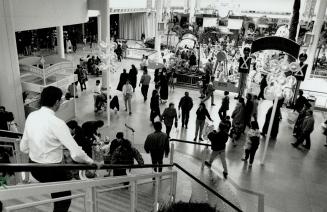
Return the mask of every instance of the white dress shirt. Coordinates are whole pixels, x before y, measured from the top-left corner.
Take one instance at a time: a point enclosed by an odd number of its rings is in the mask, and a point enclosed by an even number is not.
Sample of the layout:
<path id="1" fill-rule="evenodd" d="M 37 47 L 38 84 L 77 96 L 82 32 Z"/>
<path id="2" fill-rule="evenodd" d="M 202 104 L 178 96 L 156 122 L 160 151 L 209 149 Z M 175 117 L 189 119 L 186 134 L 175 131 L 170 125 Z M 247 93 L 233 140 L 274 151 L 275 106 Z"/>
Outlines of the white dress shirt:
<path id="1" fill-rule="evenodd" d="M 60 163 L 63 158 L 63 146 L 65 146 L 70 152 L 72 159 L 77 162 L 84 163 L 93 163 L 93 161 L 77 144 L 72 136 L 68 127 L 64 121 L 55 116 L 55 112 L 49 108 L 45 107 L 41 107 L 40 109 L 31 113 L 27 118 L 25 125 L 24 133 L 20 145 L 20 150 L 25 153 L 28 154 L 31 160 L 38 163 Z"/>

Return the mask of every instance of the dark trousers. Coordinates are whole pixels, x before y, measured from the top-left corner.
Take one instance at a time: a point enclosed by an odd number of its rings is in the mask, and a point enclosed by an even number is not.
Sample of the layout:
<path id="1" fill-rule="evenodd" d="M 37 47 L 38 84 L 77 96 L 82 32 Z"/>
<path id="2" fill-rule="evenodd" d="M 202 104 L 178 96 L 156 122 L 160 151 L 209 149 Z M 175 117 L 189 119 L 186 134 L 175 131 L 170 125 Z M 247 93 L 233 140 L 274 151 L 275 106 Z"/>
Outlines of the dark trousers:
<path id="1" fill-rule="evenodd" d="M 85 88 L 86 91 L 86 85 L 85 80 L 83 81 L 79 81 L 81 89 L 82 92 Z"/>
<path id="2" fill-rule="evenodd" d="M 298 138 L 295 144 L 295 146 L 297 146 L 303 143 L 304 141 L 305 139 L 306 141 L 306 142 L 304 146 L 306 147 L 304 148 L 310 149 L 311 145 L 310 133 L 304 134 L 301 133 L 301 134 Z"/>
<path id="3" fill-rule="evenodd" d="M 170 133 L 172 128 L 172 126 L 167 126 L 166 124 L 166 133 L 168 136 L 169 137 L 170 137 Z"/>
<path id="4" fill-rule="evenodd" d="M 249 157 L 249 163 L 252 164 L 254 160 L 254 159 L 257 149 L 245 149 L 245 159 L 247 160 Z"/>
<path id="5" fill-rule="evenodd" d="M 153 151 L 152 153 L 151 151 L 151 156 L 152 164 L 155 165 L 162 165 L 163 163 L 163 155 L 164 155 L 162 151 Z M 162 172 L 162 167 L 159 167 L 158 169 L 155 167 L 154 170 L 156 173 L 157 171 L 158 170 L 158 172 Z"/>
<path id="6" fill-rule="evenodd" d="M 144 101 L 148 100 L 147 99 L 147 97 L 149 85 L 142 85 L 141 88 L 141 92 L 144 98 Z"/>
<path id="7" fill-rule="evenodd" d="M 126 176 L 127 175 L 126 170 L 127 169 L 114 169 L 113 172 L 113 176 Z M 129 182 L 124 182 L 123 184 L 126 186 L 127 185 L 129 185 Z"/>
<path id="8" fill-rule="evenodd" d="M 189 119 L 189 115 L 190 111 L 185 109 L 184 111 L 182 108 L 182 126 L 186 125 L 185 126 L 187 127 Z"/>
<path id="9" fill-rule="evenodd" d="M 220 118 L 220 120 L 224 120 L 225 119 L 227 114 L 227 110 L 223 109 L 220 108 L 218 112 L 218 114 Z"/>
<path id="10" fill-rule="evenodd" d="M 262 99 L 266 99 L 264 97 L 264 89 L 261 89 L 260 87 L 260 92 L 258 96 L 258 100 Z"/>
<path id="11" fill-rule="evenodd" d="M 50 169 L 44 169 L 41 171 L 39 170 L 35 171 L 31 171 L 32 176 L 37 180 L 42 183 L 51 182 L 64 181 L 71 180 L 70 176 L 69 171 L 62 170 L 58 169 L 52 169 L 54 168 Z M 65 200 L 54 202 L 54 207 L 53 212 L 67 212 L 69 209 L 71 202 L 70 198 L 69 200 Z M 69 196 L 71 195 L 71 191 L 65 191 L 61 192 L 51 193 L 51 196 L 53 199 L 62 197 Z M 36 163 L 31 160 L 30 159 L 30 163 Z"/>

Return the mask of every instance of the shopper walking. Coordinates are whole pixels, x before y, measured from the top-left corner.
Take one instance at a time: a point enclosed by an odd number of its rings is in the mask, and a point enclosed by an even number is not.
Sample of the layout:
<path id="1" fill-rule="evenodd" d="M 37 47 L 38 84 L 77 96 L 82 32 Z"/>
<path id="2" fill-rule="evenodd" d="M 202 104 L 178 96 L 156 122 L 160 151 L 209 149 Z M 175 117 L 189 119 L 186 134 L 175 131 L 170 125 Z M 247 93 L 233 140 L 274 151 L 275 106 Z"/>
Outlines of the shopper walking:
<path id="1" fill-rule="evenodd" d="M 166 127 L 166 133 L 170 138 L 170 133 L 173 125 L 175 121 L 175 128 L 177 128 L 177 120 L 178 122 L 177 112 L 175 108 L 174 103 L 170 103 L 168 108 L 165 109 L 162 115 L 162 119 L 164 120 L 164 123 Z"/>
<path id="2" fill-rule="evenodd" d="M 224 120 L 227 114 L 227 112 L 229 109 L 229 93 L 228 91 L 224 91 L 224 98 L 222 99 L 222 103 L 218 113 L 220 118 L 220 120 Z"/>
<path id="3" fill-rule="evenodd" d="M 306 116 L 303 121 L 303 123 L 301 127 L 301 132 L 299 137 L 295 143 L 292 143 L 293 146 L 296 147 L 304 142 L 305 139 L 306 143 L 302 146 L 305 148 L 309 150 L 310 150 L 311 144 L 310 134 L 313 132 L 314 128 L 314 123 L 315 121 L 313 117 L 313 111 L 311 110 L 307 110 L 306 112 Z"/>
<path id="4" fill-rule="evenodd" d="M 151 81 L 151 77 L 148 73 L 148 72 L 147 68 L 144 68 L 143 74 L 140 81 L 139 86 L 141 86 L 141 92 L 144 98 L 144 103 L 147 99 L 147 97 L 150 81 Z"/>
<path id="5" fill-rule="evenodd" d="M 111 164 L 128 165 L 133 165 L 134 163 L 134 159 L 136 160 L 139 165 L 143 165 L 144 161 L 141 154 L 140 153 L 137 149 L 133 147 L 130 141 L 126 139 L 122 139 L 120 145 L 113 151 L 111 159 Z M 123 176 L 127 175 L 126 170 L 127 169 L 113 169 L 113 175 L 116 176 Z M 126 182 L 123 184 L 127 185 L 130 183 Z"/>
<path id="6" fill-rule="evenodd" d="M 160 98 L 157 90 L 153 90 L 151 99 L 150 103 L 150 107 L 151 111 L 150 114 L 150 120 L 154 125 L 154 121 L 156 117 L 159 117 L 159 120 L 161 120 L 160 105 L 159 107 L 160 102 Z"/>
<path id="7" fill-rule="evenodd" d="M 62 146 L 64 146 L 68 149 L 73 160 L 80 163 L 94 164 L 95 163 L 76 143 L 70 132 L 69 128 L 64 121 L 56 117 L 55 113 L 60 108 L 62 96 L 62 91 L 56 87 L 50 86 L 43 89 L 40 102 L 42 104 L 40 109 L 31 113 L 27 118 L 24 133 L 20 145 L 20 151 L 29 155 L 30 163 L 49 164 L 60 164 L 62 160 L 63 156 Z M 32 176 L 41 183 L 47 182 L 66 181 L 68 176 L 66 170 L 53 168 L 42 171 L 31 171 Z M 54 202 L 54 212 L 68 212 L 71 203 L 71 199 Z M 50 194 L 52 198 L 58 198 L 72 195 L 70 191 L 65 191 L 63 192 L 58 192 Z"/>
<path id="8" fill-rule="evenodd" d="M 191 97 L 189 97 L 189 92 L 185 92 L 185 94 L 180 100 L 179 105 L 178 107 L 180 111 L 181 109 L 182 119 L 182 127 L 184 127 L 185 126 L 186 130 L 188 126 L 189 116 L 190 111 L 193 107 L 193 101 Z"/>
<path id="9" fill-rule="evenodd" d="M 262 79 L 260 83 L 260 92 L 258 98 L 258 100 L 265 99 L 264 96 L 264 90 L 267 86 L 268 85 L 267 81 L 266 77 L 267 79 L 267 75 L 262 75 Z"/>
<path id="10" fill-rule="evenodd" d="M 205 165 L 211 167 L 212 163 L 217 156 L 219 156 L 224 170 L 223 173 L 224 178 L 227 178 L 228 174 L 226 159 L 225 153 L 226 143 L 228 140 L 228 133 L 226 132 L 225 125 L 221 123 L 220 122 L 218 132 L 215 130 L 212 132 L 208 134 L 208 139 L 210 140 L 211 144 L 212 153 L 211 153 L 209 161 L 205 161 Z"/>
<path id="11" fill-rule="evenodd" d="M 253 110 L 253 106 L 252 95 L 249 93 L 247 93 L 246 98 L 247 100 L 245 106 L 245 111 L 244 122 L 243 133 L 244 131 L 246 127 L 246 126 L 250 126 L 251 119 Z"/>
<path id="12" fill-rule="evenodd" d="M 126 73 L 126 69 L 123 69 L 123 73 L 120 74 L 120 77 L 119 82 L 117 88 L 117 90 L 122 91 L 123 86 L 127 83 L 125 82 L 127 81 L 129 76 L 127 72 Z"/>
<path id="13" fill-rule="evenodd" d="M 259 104 L 258 100 L 258 96 L 256 95 L 254 95 L 253 98 L 253 109 L 251 114 L 251 118 L 252 116 L 256 122 L 257 121 L 258 111 L 258 104 Z"/>
<path id="14" fill-rule="evenodd" d="M 214 101 L 214 94 L 215 88 L 214 90 L 213 83 L 211 82 L 207 85 L 205 97 L 202 101 L 203 102 L 207 101 L 210 97 L 211 99 L 211 105 L 214 106 L 215 106 Z"/>
<path id="15" fill-rule="evenodd" d="M 233 120 L 232 123 L 232 127 L 230 135 L 231 136 L 233 145 L 236 146 L 235 140 L 236 141 L 240 138 L 241 134 L 242 133 L 244 128 L 245 110 L 245 105 L 244 100 L 242 97 L 238 99 L 238 102 L 231 116 Z"/>
<path id="16" fill-rule="evenodd" d="M 148 135 L 145 141 L 144 146 L 146 153 L 150 153 L 153 166 L 154 165 L 159 165 L 163 164 L 163 156 L 168 157 L 169 151 L 170 151 L 169 144 L 169 138 L 167 134 L 162 132 L 161 133 L 162 126 L 161 122 L 155 122 L 154 125 L 155 132 Z M 162 168 L 161 167 L 157 168 L 159 169 L 155 168 L 154 169 L 155 172 L 162 172 Z"/>
<path id="17" fill-rule="evenodd" d="M 197 141 L 197 137 L 199 134 L 199 140 L 202 141 L 203 141 L 202 134 L 205 122 L 206 116 L 210 121 L 214 121 L 211 118 L 209 113 L 207 109 L 206 108 L 205 104 L 203 103 L 204 102 L 200 103 L 199 107 L 196 112 L 197 117 L 196 120 L 196 128 L 194 141 Z"/>
<path id="18" fill-rule="evenodd" d="M 169 91 L 168 86 L 168 81 L 167 70 L 164 68 L 163 67 L 162 72 L 160 76 L 160 96 L 162 103 L 166 103 L 168 99 L 168 95 Z"/>
<path id="19" fill-rule="evenodd" d="M 129 80 L 127 80 L 125 85 L 124 85 L 122 90 L 124 98 L 125 106 L 125 111 L 129 110 L 129 115 L 131 115 L 132 114 L 131 101 L 133 94 L 133 88 L 130 83 Z M 127 106 L 128 104 L 128 108 Z"/>
<path id="20" fill-rule="evenodd" d="M 251 59 L 250 55 L 251 49 L 248 47 L 244 47 L 243 52 L 244 55 L 240 57 L 238 61 L 239 63 L 238 72 L 240 73 L 239 84 L 238 96 L 235 98 L 241 98 L 243 95 L 244 91 L 246 88 L 247 79 L 249 71 L 250 71 Z"/>
<path id="21" fill-rule="evenodd" d="M 132 85 L 133 89 L 133 92 L 135 92 L 135 90 L 137 82 L 137 77 L 138 71 L 133 63 L 131 66 L 131 68 L 128 75 L 130 76 L 128 77 L 131 85 Z"/>
<path id="22" fill-rule="evenodd" d="M 278 134 L 279 128 L 279 124 L 282 117 L 281 115 L 281 111 L 280 109 L 283 103 L 284 99 L 282 99 L 278 101 L 275 116 L 273 122 L 271 133 L 271 136 L 269 136 L 273 139 L 276 139 Z M 270 107 L 267 112 L 264 124 L 261 135 L 264 136 L 267 134 L 270 121 L 270 118 L 272 114 L 273 107 Z"/>
<path id="23" fill-rule="evenodd" d="M 303 90 L 299 90 L 299 96 L 296 101 L 294 107 L 294 111 L 297 111 L 299 114 L 304 106 L 308 101 L 303 95 Z"/>
<path id="24" fill-rule="evenodd" d="M 297 138 L 300 136 L 301 132 L 301 130 L 302 124 L 306 116 L 306 111 L 310 109 L 311 105 L 310 103 L 306 103 L 300 112 L 296 120 L 293 130 L 293 136 Z"/>
<path id="25" fill-rule="evenodd" d="M 252 121 L 250 125 L 250 129 L 247 134 L 247 139 L 245 144 L 245 148 L 244 156 L 241 160 L 247 162 L 248 158 L 249 160 L 249 166 L 252 166 L 256 152 L 258 148 L 260 141 L 260 134 L 259 127 L 257 121 Z"/>

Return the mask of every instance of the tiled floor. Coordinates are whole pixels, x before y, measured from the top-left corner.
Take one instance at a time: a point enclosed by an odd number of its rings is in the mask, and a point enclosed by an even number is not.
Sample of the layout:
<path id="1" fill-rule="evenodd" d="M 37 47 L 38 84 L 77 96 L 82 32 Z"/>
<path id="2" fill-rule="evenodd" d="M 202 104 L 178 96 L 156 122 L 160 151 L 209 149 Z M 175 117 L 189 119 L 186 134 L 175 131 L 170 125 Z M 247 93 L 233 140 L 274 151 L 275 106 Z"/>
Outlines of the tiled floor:
<path id="1" fill-rule="evenodd" d="M 294 148 L 289 144 L 295 140 L 291 134 L 292 130 L 287 121 L 287 114 L 291 111 L 282 109 L 283 118 L 280 124 L 279 133 L 276 141 L 270 141 L 265 165 L 260 165 L 260 159 L 262 155 L 264 144 L 263 138 L 252 168 L 247 167 L 241 160 L 243 149 L 244 138 L 242 137 L 237 148 L 228 143 L 227 148 L 227 160 L 229 171 L 229 179 L 221 182 L 233 188 L 239 199 L 243 209 L 247 211 L 286 212 L 318 212 L 327 211 L 327 148 L 323 146 L 327 140 L 321 133 L 320 124 L 326 118 L 326 114 L 315 112 L 315 130 L 311 137 L 312 145 L 310 152 Z M 139 86 L 136 90 L 132 102 L 133 112 L 132 116 L 125 112 L 121 93 L 116 90 L 120 72 L 124 68 L 129 69 L 131 64 L 139 65 L 140 61 L 126 59 L 120 65 L 120 70 L 111 77 L 110 81 L 112 89 L 110 94 L 118 95 L 122 111 L 110 111 L 110 127 L 104 127 L 101 131 L 112 139 L 117 131 L 125 131 L 124 123 L 127 123 L 135 129 L 135 139 L 129 131 L 127 137 L 133 141 L 141 150 L 147 134 L 153 131 L 149 118 L 150 111 L 149 101 L 144 103 Z M 81 123 L 85 121 L 99 119 L 106 121 L 107 113 L 95 114 L 93 110 L 93 98 L 90 90 L 95 83 L 95 78 L 90 78 L 87 85 L 88 90 L 82 93 L 77 100 L 77 110 L 76 119 Z M 194 102 L 194 107 L 191 112 L 189 126 L 187 130 L 180 127 L 172 131 L 172 137 L 188 140 L 193 140 L 195 128 L 195 112 L 200 101 L 198 90 L 188 90 Z M 199 158 L 203 148 L 187 144 L 176 143 L 176 148 L 178 152 Z M 222 91 L 215 91 L 215 106 L 211 106 L 207 101 L 207 106 L 216 126 L 219 122 L 218 109 L 223 95 Z M 169 101 L 178 105 L 179 99 L 187 89 L 179 87 L 169 93 Z M 262 128 L 267 109 L 272 103 L 268 101 L 262 101 L 259 106 L 259 123 Z M 216 160 L 213 165 L 212 170 L 220 176 L 222 172 L 220 161 Z M 151 84 L 149 91 L 149 97 L 155 85 Z M 235 101 L 231 99 L 231 111 L 235 105 Z M 67 57 L 76 60 L 76 56 L 71 55 Z M 161 105 L 162 110 L 168 105 Z M 141 73 L 139 73 L 138 80 L 140 79 Z M 197 170 L 201 171 L 200 165 Z M 85 54 L 80 52 L 79 56 Z M 153 75 L 153 70 L 149 72 Z"/>

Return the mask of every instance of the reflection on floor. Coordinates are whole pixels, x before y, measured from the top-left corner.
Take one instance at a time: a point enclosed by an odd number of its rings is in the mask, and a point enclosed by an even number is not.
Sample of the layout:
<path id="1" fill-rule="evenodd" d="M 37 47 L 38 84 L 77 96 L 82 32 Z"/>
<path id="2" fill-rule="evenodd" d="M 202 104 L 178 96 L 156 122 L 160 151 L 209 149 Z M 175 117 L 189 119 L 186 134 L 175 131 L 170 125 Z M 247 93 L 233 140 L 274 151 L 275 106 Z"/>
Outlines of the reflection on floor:
<path id="1" fill-rule="evenodd" d="M 227 149 L 227 162 L 229 170 L 229 178 L 225 181 L 221 180 L 222 172 L 220 161 L 216 160 L 213 164 L 211 173 L 206 166 L 202 171 L 200 162 L 194 158 L 199 157 L 204 148 L 189 144 L 175 143 L 178 153 L 176 158 L 178 162 L 178 155 L 190 156 L 194 159 L 185 161 L 195 170 L 206 175 L 214 174 L 215 178 L 203 178 L 208 184 L 214 186 L 221 184 L 228 184 L 227 189 L 232 188 L 245 211 L 263 211 L 286 212 L 302 211 L 309 212 L 327 211 L 327 204 L 325 200 L 327 196 L 327 150 L 324 146 L 326 139 L 321 133 L 320 124 L 327 117 L 319 111 L 314 114 L 315 120 L 315 130 L 311 136 L 312 146 L 310 151 L 294 148 L 289 144 L 295 140 L 291 135 L 292 130 L 287 121 L 287 114 L 290 110 L 282 109 L 283 118 L 281 122 L 278 136 L 276 141 L 270 140 L 265 166 L 260 165 L 260 159 L 262 155 L 264 144 L 263 138 L 258 151 L 252 169 L 241 161 L 243 150 L 244 136 L 240 139 L 239 143 L 235 148 L 228 142 Z M 122 94 L 115 89 L 118 83 L 119 75 L 123 68 L 130 69 L 130 65 L 135 64 L 138 68 L 140 61 L 126 59 L 120 65 L 120 70 L 111 77 L 110 82 L 112 95 L 118 95 L 122 111 L 110 111 L 110 127 L 104 127 L 101 132 L 113 139 L 117 131 L 123 131 L 144 154 L 143 144 L 147 134 L 151 133 L 153 129 L 149 119 L 150 110 L 148 101 L 144 103 L 139 86 L 136 90 L 132 100 L 133 114 L 129 115 L 124 110 L 124 104 L 122 100 Z M 93 113 L 93 100 L 91 89 L 95 84 L 95 78 L 90 78 L 87 84 L 87 91 L 83 92 L 77 100 L 77 119 L 81 124 L 85 121 L 101 119 L 107 121 L 107 112 L 97 114 Z M 172 137 L 188 140 L 193 140 L 195 128 L 195 112 L 200 102 L 198 90 L 188 90 L 194 102 L 194 107 L 191 112 L 189 125 L 188 129 L 181 128 L 181 122 L 178 128 L 172 131 Z M 208 101 L 207 106 L 216 126 L 219 122 L 218 110 L 224 93 L 220 91 L 215 91 L 215 106 L 211 106 Z M 177 106 L 180 98 L 187 89 L 179 87 L 169 93 L 169 102 L 173 102 Z M 262 128 L 267 109 L 273 104 L 268 101 L 262 101 L 259 106 L 259 123 Z M 126 122 L 135 129 L 135 137 L 123 127 Z M 78 61 L 78 56 L 83 55 L 80 51 L 77 56 L 69 55 L 71 59 Z M 231 100 L 229 115 L 235 105 L 235 101 Z M 151 83 L 149 91 L 149 98 L 155 85 Z M 169 104 L 161 105 L 162 110 Z M 153 70 L 149 71 L 153 80 Z M 143 73 L 139 72 L 138 81 Z"/>

